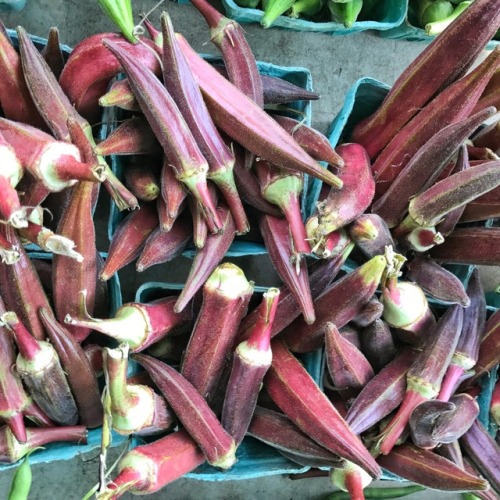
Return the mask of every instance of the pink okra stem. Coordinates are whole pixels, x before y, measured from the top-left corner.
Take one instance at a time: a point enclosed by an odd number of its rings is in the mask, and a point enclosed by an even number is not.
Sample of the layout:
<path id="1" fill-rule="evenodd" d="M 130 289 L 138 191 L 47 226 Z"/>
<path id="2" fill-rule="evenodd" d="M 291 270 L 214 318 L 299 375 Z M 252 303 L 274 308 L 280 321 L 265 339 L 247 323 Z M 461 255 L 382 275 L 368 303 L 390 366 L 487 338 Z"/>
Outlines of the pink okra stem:
<path id="1" fill-rule="evenodd" d="M 22 322 L 20 322 L 15 312 L 9 311 L 0 316 L 0 323 L 6 326 L 13 334 L 15 338 L 16 344 L 22 357 L 28 360 L 33 361 L 41 351 L 38 341 L 31 335 Z"/>
<path id="2" fill-rule="evenodd" d="M 0 217 L 9 224 L 14 227 L 17 228 L 25 227 L 28 223 L 26 217 L 27 213 L 22 207 L 16 190 L 12 185 L 9 179 L 1 175 L 0 176 Z"/>

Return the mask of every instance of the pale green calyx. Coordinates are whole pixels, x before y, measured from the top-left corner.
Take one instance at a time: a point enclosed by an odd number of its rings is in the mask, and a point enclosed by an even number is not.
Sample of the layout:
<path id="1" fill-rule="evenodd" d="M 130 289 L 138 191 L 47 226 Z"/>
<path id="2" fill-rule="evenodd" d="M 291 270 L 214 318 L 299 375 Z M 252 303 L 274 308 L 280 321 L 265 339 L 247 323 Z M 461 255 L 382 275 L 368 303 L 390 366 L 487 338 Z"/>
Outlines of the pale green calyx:
<path id="1" fill-rule="evenodd" d="M 225 263 L 218 266 L 207 280 L 204 286 L 205 290 L 212 290 L 217 292 L 218 294 L 228 298 L 237 298 L 248 293 L 252 293 L 253 289 L 253 282 L 247 280 L 243 271 L 237 266 L 231 263 Z"/>

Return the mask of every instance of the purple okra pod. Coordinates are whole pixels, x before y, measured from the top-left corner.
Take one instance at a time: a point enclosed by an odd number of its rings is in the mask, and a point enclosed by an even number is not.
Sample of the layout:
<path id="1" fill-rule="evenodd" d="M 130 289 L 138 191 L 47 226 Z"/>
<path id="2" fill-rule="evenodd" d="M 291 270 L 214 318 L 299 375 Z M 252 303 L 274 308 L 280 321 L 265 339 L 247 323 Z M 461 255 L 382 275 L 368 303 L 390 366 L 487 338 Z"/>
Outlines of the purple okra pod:
<path id="1" fill-rule="evenodd" d="M 226 360 L 230 357 L 241 320 L 246 314 L 249 301 L 253 292 L 253 282 L 248 282 L 243 272 L 236 265 L 226 262 L 215 269 L 204 285 L 203 290 L 203 302 L 185 353 L 181 369 L 181 373 L 207 401 L 211 402 L 215 395 Z"/>
<path id="2" fill-rule="evenodd" d="M 390 328 L 382 319 L 377 319 L 365 328 L 361 335 L 361 350 L 375 371 L 379 371 L 395 358 L 396 354 L 396 349 Z"/>
<path id="3" fill-rule="evenodd" d="M 234 437 L 237 446 L 241 443 L 252 418 L 263 379 L 272 362 L 272 354 L 270 344 L 270 334 L 275 315 L 280 293 L 277 288 L 270 288 L 264 293 L 262 302 L 259 308 L 259 319 L 255 325 L 249 338 L 238 345 L 234 352 L 231 371 L 224 400 L 221 419 L 222 426 Z"/>
<path id="4" fill-rule="evenodd" d="M 375 321 L 381 318 L 384 308 L 382 303 L 375 297 L 371 298 L 357 316 L 355 316 L 351 322 L 356 326 L 361 328 L 366 327 L 370 325 Z"/>
<path id="5" fill-rule="evenodd" d="M 459 340 L 442 383 L 438 398 L 446 402 L 452 396 L 459 384 L 461 379 L 469 370 L 473 369 L 478 358 L 479 352 L 479 347 L 485 327 L 486 319 L 486 305 L 483 287 L 482 287 L 478 270 L 475 268 L 469 280 L 467 288 L 467 294 L 470 300 L 470 304 L 466 311 Z"/>
<path id="6" fill-rule="evenodd" d="M 439 394 L 440 386 L 458 342 L 462 327 L 463 319 L 463 308 L 456 305 L 449 308 L 439 321 L 423 349 L 419 354 L 407 373 L 407 390 L 403 401 L 396 414 L 384 431 L 377 445 L 380 452 L 385 455 L 389 454 L 408 423 L 412 411 L 422 402 L 434 398 Z"/>
<path id="7" fill-rule="evenodd" d="M 349 233 L 352 239 L 367 257 L 371 258 L 377 255 L 381 255 L 385 253 L 385 247 L 391 246 L 395 249 L 395 244 L 389 229 L 382 218 L 375 214 L 363 214 L 356 219 L 349 227 Z"/>
<path id="8" fill-rule="evenodd" d="M 51 27 L 47 39 L 47 43 L 43 49 L 41 53 L 44 59 L 47 63 L 55 77 L 58 79 L 61 73 L 64 66 L 64 57 L 60 46 L 59 31 L 57 27 Z"/>

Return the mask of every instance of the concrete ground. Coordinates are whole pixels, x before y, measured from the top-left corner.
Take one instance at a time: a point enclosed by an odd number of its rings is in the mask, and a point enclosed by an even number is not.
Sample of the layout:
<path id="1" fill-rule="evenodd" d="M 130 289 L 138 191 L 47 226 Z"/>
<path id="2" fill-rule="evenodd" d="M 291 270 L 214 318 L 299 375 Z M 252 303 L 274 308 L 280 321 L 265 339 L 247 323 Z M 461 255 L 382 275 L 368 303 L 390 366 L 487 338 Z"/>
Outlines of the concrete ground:
<path id="1" fill-rule="evenodd" d="M 321 94 L 321 100 L 313 104 L 313 125 L 324 133 L 342 105 L 344 95 L 349 86 L 363 75 L 373 77 L 391 85 L 402 71 L 423 49 L 422 44 L 381 39 L 374 32 L 338 37 L 321 34 L 292 32 L 275 29 L 265 31 L 256 25 L 246 25 L 247 38 L 258 60 L 265 61 L 284 66 L 302 66 L 311 69 L 315 90 Z M 174 498 L 178 500 L 199 499 L 261 499 L 272 498 L 276 500 L 324 498 L 332 489 L 327 478 L 304 479 L 299 481 L 292 481 L 286 477 L 276 476 L 252 480 L 210 483 L 191 480 L 180 480 L 150 498 Z M 10 29 L 20 24 L 30 33 L 45 37 L 50 26 L 59 26 L 62 43 L 74 45 L 85 36 L 95 33 L 113 30 L 113 25 L 103 16 L 95 0 L 28 0 L 26 7 L 22 12 L 3 14 L 2 19 Z M 33 466 L 33 485 L 30 500 L 67 500 L 80 499 L 97 481 L 98 458 L 94 455 L 77 458 L 71 461 Z M 179 5 L 165 1 L 160 9 L 167 9 L 171 16 L 176 30 L 182 32 L 198 51 L 215 54 L 216 50 L 210 43 L 205 23 L 190 5 Z M 236 263 L 259 276 L 258 284 L 269 285 L 275 284 L 277 277 L 270 270 L 265 259 L 250 258 Z M 164 268 L 160 278 L 180 283 L 187 274 L 189 261 L 185 260 Z M 136 277 L 126 271 L 121 273 L 125 301 L 131 300 L 139 283 Z M 0 499 L 6 498 L 13 471 L 9 470 L 0 474 Z M 134 13 L 148 11 L 156 2 L 152 0 L 133 0 Z M 459 498 L 452 495 L 426 492 L 407 497 L 414 499 Z M 101 250 L 106 248 L 104 225 L 100 220 Z M 141 282 L 158 278 L 158 270 L 139 278 Z M 106 212 L 105 207 L 101 213 L 102 219 Z"/>

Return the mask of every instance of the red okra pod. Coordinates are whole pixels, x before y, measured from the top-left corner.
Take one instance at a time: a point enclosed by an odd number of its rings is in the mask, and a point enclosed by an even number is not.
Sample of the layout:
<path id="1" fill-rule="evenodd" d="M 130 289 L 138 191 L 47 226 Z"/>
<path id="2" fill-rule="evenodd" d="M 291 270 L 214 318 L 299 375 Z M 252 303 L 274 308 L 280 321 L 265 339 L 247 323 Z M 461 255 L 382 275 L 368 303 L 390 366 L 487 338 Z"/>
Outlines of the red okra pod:
<path id="1" fill-rule="evenodd" d="M 89 428 L 94 428 L 102 425 L 103 411 L 100 392 L 96 376 L 82 347 L 64 327 L 58 323 L 49 309 L 39 308 L 38 314 L 47 332 L 47 335 L 58 354 L 61 364 L 64 369 L 78 409 L 80 423 Z"/>
<path id="2" fill-rule="evenodd" d="M 381 318 L 383 311 L 383 305 L 376 297 L 372 297 L 363 308 L 351 321 L 354 325 L 361 328 L 366 327 L 370 325 L 375 321 Z"/>
<path id="3" fill-rule="evenodd" d="M 323 460 L 331 465 L 339 462 L 339 457 L 321 446 L 307 436 L 283 414 L 277 412 L 263 407 L 257 406 L 248 429 L 247 434 L 282 452 L 293 454 L 295 458 Z"/>
<path id="4" fill-rule="evenodd" d="M 339 390 L 352 388 L 359 389 L 365 386 L 373 378 L 374 374 L 373 369 L 363 353 L 348 340 L 341 335 L 335 325 L 331 323 L 327 323 L 325 337 L 325 354 L 328 370 L 334 385 Z"/>
<path id="5" fill-rule="evenodd" d="M 494 423 L 498 426 L 500 425 L 500 382 L 497 381 L 491 397 L 490 410 L 491 417 Z"/>
<path id="6" fill-rule="evenodd" d="M 308 325 L 303 318 L 298 318 L 284 330 L 284 337 L 290 349 L 295 352 L 309 352 L 315 350 L 323 344 L 326 324 L 330 322 L 341 328 L 356 316 L 373 295 L 378 286 L 387 262 L 384 256 L 377 256 L 335 282 L 319 297 L 313 302 L 316 313 L 316 321 Z"/>
<path id="7" fill-rule="evenodd" d="M 86 329 L 97 331 L 129 345 L 132 352 L 138 352 L 161 339 L 176 327 L 191 320 L 191 310 L 186 310 L 181 313 L 176 313 L 173 309 L 177 297 L 166 297 L 146 304 L 135 302 L 122 305 L 117 311 L 114 318 L 104 319 L 93 318 L 87 313 L 74 317 L 68 314 L 64 319 L 64 323 L 72 325 L 78 330 L 82 327 Z M 84 303 L 86 293 L 82 293 Z"/>
<path id="8" fill-rule="evenodd" d="M 127 379 L 128 357 L 128 345 L 122 345 L 115 349 L 105 348 L 103 352 L 103 365 L 105 374 L 106 386 L 110 401 L 110 410 L 112 421 L 112 428 L 117 432 L 123 435 L 137 434 L 143 436 L 157 434 L 171 428 L 175 420 L 162 397 L 155 393 L 153 389 L 144 385 L 134 384 L 128 384 Z"/>
<path id="9" fill-rule="evenodd" d="M 461 144 L 487 119 L 494 114 L 495 108 L 488 108 L 475 115 L 445 127 L 427 141 L 415 154 L 381 197 L 372 205 L 372 212 L 382 217 L 389 227 L 394 227 L 402 221 L 408 209 L 408 200 L 432 185 L 446 167 Z"/>
<path id="10" fill-rule="evenodd" d="M 120 269 L 130 263 L 140 255 L 144 244 L 149 235 L 155 230 L 158 225 L 158 213 L 154 203 L 143 203 L 139 209 L 129 214 L 118 226 L 111 242 L 107 259 L 100 275 L 100 280 L 108 280 Z"/>
<path id="11" fill-rule="evenodd" d="M 181 215 L 174 223 L 171 229 L 167 232 L 162 232 L 160 226 L 152 232 L 146 241 L 140 256 L 136 263 L 136 271 L 141 272 L 153 265 L 168 262 L 180 254 L 187 246 L 191 240 L 193 228 L 189 217 Z"/>
<path id="12" fill-rule="evenodd" d="M 182 205 L 188 193 L 181 182 L 176 177 L 175 172 L 169 163 L 167 158 L 165 156 L 161 172 L 161 195 L 165 205 L 158 209 L 162 230 L 166 232 L 171 228 L 174 221 L 182 210 Z"/>
<path id="13" fill-rule="evenodd" d="M 45 125 L 34 104 L 24 78 L 22 67 L 21 59 L 19 55 L 12 45 L 6 33 L 1 32 L 0 35 L 0 68 L 2 76 L 0 83 L 0 103 L 4 116 L 8 119 L 28 124 L 45 129 Z"/>
<path id="14" fill-rule="evenodd" d="M 163 50 L 163 77 L 165 86 L 172 96 L 187 124 L 209 166 L 207 177 L 219 187 L 230 209 L 236 224 L 238 233 L 243 234 L 249 231 L 249 223 L 236 187 L 233 174 L 234 155 L 226 145 L 218 132 L 205 104 L 200 90 L 176 39 L 175 34 L 170 17 L 165 12 L 162 16 Z M 257 72 L 257 78 L 261 79 Z"/>
<path id="15" fill-rule="evenodd" d="M 406 375 L 408 370 L 415 358 L 415 353 L 411 350 L 407 348 L 402 351 L 376 375 L 371 380 L 359 394 L 350 407 L 345 419 L 347 423 L 355 434 L 360 434 L 379 422 L 383 419 L 399 406 L 403 400 L 406 389 Z"/>
<path id="16" fill-rule="evenodd" d="M 385 192 L 394 180 L 422 146 L 440 130 L 469 116 L 482 91 L 497 68 L 500 57 L 500 49 L 497 49 L 480 65 L 470 73 L 443 91 L 436 97 L 408 123 L 403 127 L 385 148 L 375 162 L 372 167 L 376 183 L 376 198 Z"/>
<path id="17" fill-rule="evenodd" d="M 212 402 L 226 361 L 230 356 L 241 320 L 247 312 L 248 304 L 253 292 L 253 282 L 248 282 L 243 272 L 236 265 L 229 263 L 225 263 L 216 268 L 203 286 L 203 302 L 187 347 L 185 352 L 181 369 L 181 373 L 206 400 Z M 215 317 L 213 311 L 218 311 Z"/>
<path id="18" fill-rule="evenodd" d="M 498 187 L 475 199 L 462 208 L 459 215 L 459 222 L 471 222 L 484 221 L 486 220 L 500 217 L 500 190 Z"/>
<path id="19" fill-rule="evenodd" d="M 338 174 L 343 183 L 342 190 L 331 189 L 326 199 L 317 204 L 318 213 L 317 218 L 318 224 L 313 233 L 308 236 L 313 239 L 313 244 L 318 243 L 328 234 L 348 224 L 361 215 L 371 203 L 375 192 L 375 184 L 370 167 L 370 161 L 364 148 L 357 144 L 351 143 L 338 146 L 337 151 L 344 161 L 345 165 Z"/>
<path id="20" fill-rule="evenodd" d="M 284 79 L 266 75 L 261 75 L 261 77 L 263 88 L 264 104 L 284 104 L 302 100 L 306 101 L 313 100 L 317 100 L 321 97 L 316 93 L 293 84 Z"/>
<path id="21" fill-rule="evenodd" d="M 135 155 L 150 154 L 162 151 L 157 140 L 146 119 L 142 117 L 135 116 L 126 120 L 122 123 L 105 139 L 95 147 L 95 152 L 99 155 L 106 156 L 113 155 Z"/>
<path id="22" fill-rule="evenodd" d="M 407 376 L 407 390 L 403 401 L 396 414 L 384 431 L 377 445 L 383 455 L 389 454 L 404 430 L 415 407 L 424 401 L 435 398 L 439 393 L 442 381 L 456 347 L 461 332 L 463 320 L 463 310 L 460 306 L 456 305 L 449 308 L 439 321 L 424 347 L 408 371 Z"/>
<path id="23" fill-rule="evenodd" d="M 159 174 L 160 170 L 153 159 L 149 158 L 142 159 L 134 159 L 126 166 L 124 174 L 125 184 L 136 197 L 141 201 L 147 202 L 155 200 L 160 195 Z"/>
<path id="24" fill-rule="evenodd" d="M 361 350 L 369 362 L 376 372 L 380 370 L 396 357 L 396 350 L 390 328 L 383 320 L 378 319 L 364 329 L 361 335 Z"/>
<path id="25" fill-rule="evenodd" d="M 325 136 L 318 131 L 301 122 L 285 116 L 273 115 L 274 119 L 289 133 L 290 133 L 294 138 L 312 158 L 318 161 L 326 161 L 330 166 L 337 167 L 344 167 L 344 159 L 338 154 Z"/>
<path id="26" fill-rule="evenodd" d="M 300 206 L 300 195 L 303 189 L 304 181 L 303 176 L 282 171 L 264 160 L 259 160 L 254 166 L 261 188 L 261 193 L 265 200 L 279 207 L 284 214 L 289 226 L 293 242 L 294 248 L 297 253 L 311 253 L 311 249 L 307 239 L 306 230 L 302 218 Z"/>
<path id="27" fill-rule="evenodd" d="M 480 0 L 449 26 L 443 34 L 435 39 L 406 69 L 396 81 L 382 104 L 373 115 L 358 124 L 352 136 L 352 140 L 365 146 L 371 158 L 376 157 L 398 132 L 436 94 L 466 73 L 484 47 L 493 36 L 500 26 L 500 14 L 495 0 Z M 477 26 L 482 26 L 479 33 Z"/>
<path id="28" fill-rule="evenodd" d="M 45 340 L 45 332 L 42 324 L 37 314 L 37 308 L 42 307 L 51 310 L 49 301 L 34 267 L 23 247 L 15 230 L 8 227 L 0 225 L 0 232 L 6 237 L 7 241 L 17 249 L 20 258 L 17 262 L 11 265 L 0 265 L 0 292 L 7 309 L 14 311 L 37 340 Z"/>
<path id="29" fill-rule="evenodd" d="M 104 492 L 98 493 L 97 497 L 101 500 L 115 500 L 128 491 L 132 493 L 141 494 L 156 492 L 165 486 L 193 470 L 205 462 L 205 456 L 194 441 L 185 430 L 179 430 L 151 443 L 139 446 L 128 452 L 120 461 L 118 467 L 118 476 L 111 482 L 107 484 Z"/>
<path id="30" fill-rule="evenodd" d="M 140 107 L 130 87 L 127 79 L 113 81 L 106 93 L 98 98 L 99 106 L 104 107 L 110 107 L 114 106 L 128 111 L 137 112 L 141 112 Z"/>
<path id="31" fill-rule="evenodd" d="M 473 141 L 474 145 L 481 147 L 487 147 L 497 153 L 497 155 L 500 150 L 500 119 L 495 123 L 487 127 L 474 136 Z M 490 83 L 495 79 L 493 77 Z M 500 75 L 500 70 L 497 74 Z M 500 108 L 500 102 L 499 105 Z"/>
<path id="32" fill-rule="evenodd" d="M 452 273 L 438 264 L 426 255 L 416 255 L 408 264 L 407 279 L 417 283 L 427 294 L 436 299 L 452 304 L 459 304 L 463 307 L 469 307 L 470 300 L 461 281 Z"/>
<path id="33" fill-rule="evenodd" d="M 334 486 L 349 494 L 351 500 L 365 500 L 364 489 L 372 482 L 372 478 L 361 468 L 357 465 L 349 461 L 344 461 L 343 465 L 331 468 L 329 475 L 331 482 Z"/>
<path id="34" fill-rule="evenodd" d="M 308 325 L 315 321 L 315 313 L 310 290 L 306 261 L 296 252 L 291 239 L 289 225 L 287 219 L 280 219 L 267 215 L 263 215 L 260 220 L 259 227 L 271 260 L 276 270 L 283 281 L 294 295 L 302 313 L 304 320 Z"/>
<path id="35" fill-rule="evenodd" d="M 255 325 L 249 339 L 239 343 L 234 352 L 231 371 L 224 400 L 221 419 L 221 424 L 235 440 L 237 446 L 241 443 L 246 433 L 256 406 L 259 392 L 262 385 L 262 381 L 272 362 L 272 354 L 270 344 L 270 334 L 279 298 L 279 289 L 271 288 L 264 293 L 262 302 L 259 308 L 259 320 Z"/>
<path id="36" fill-rule="evenodd" d="M 476 227 L 456 228 L 452 233 L 447 236 L 443 244 L 431 249 L 430 256 L 438 262 L 449 263 L 456 263 L 472 265 L 490 265 L 495 266 L 500 264 L 500 228 L 493 227 L 489 228 Z"/>
<path id="37" fill-rule="evenodd" d="M 473 368 L 478 358 L 480 341 L 485 328 L 486 318 L 486 304 L 483 288 L 481 284 L 478 270 L 475 268 L 469 280 L 467 288 L 467 294 L 470 300 L 470 304 L 467 308 L 463 323 L 462 330 L 458 343 L 445 376 L 442 382 L 438 399 L 446 401 L 450 398 L 460 383 L 461 377 Z"/>
<path id="38" fill-rule="evenodd" d="M 264 386 L 273 400 L 295 425 L 315 441 L 333 453 L 337 454 L 342 458 L 352 461 L 361 467 L 373 477 L 378 477 L 381 472 L 374 460 L 365 448 L 300 363 L 288 350 L 283 340 L 275 339 L 272 343 L 273 361 L 264 381 Z"/>
<path id="39" fill-rule="evenodd" d="M 87 429 L 82 425 L 77 426 L 70 426 L 47 428 L 33 428 L 27 429 L 27 440 L 24 444 L 18 441 L 7 426 L 0 428 L 0 463 L 13 463 L 19 460 L 32 450 L 50 443 L 57 442 L 75 442 L 81 444 L 87 444 Z"/>
<path id="40" fill-rule="evenodd" d="M 356 219 L 349 227 L 349 233 L 351 238 L 367 257 L 371 258 L 377 255 L 381 255 L 385 253 L 385 247 L 390 246 L 395 249 L 395 245 L 391 233 L 384 220 L 376 214 L 363 214 Z"/>
<path id="41" fill-rule="evenodd" d="M 161 71 L 158 59 L 155 55 L 155 45 L 147 39 L 141 39 L 141 43 L 131 44 L 121 35 L 114 33 L 100 33 L 86 38 L 75 46 L 64 68 L 60 78 L 60 84 L 70 101 L 82 115 L 93 114 L 98 102 L 99 97 L 106 92 L 109 81 L 121 71 L 120 62 L 101 44 L 104 39 L 112 40 L 123 48 L 142 65 L 159 75 Z M 96 93 L 92 90 L 97 87 L 100 92 Z"/>
<path id="42" fill-rule="evenodd" d="M 192 220 L 192 238 L 194 246 L 198 249 L 203 248 L 208 234 L 208 228 L 205 222 L 201 208 L 197 202 L 192 198 L 188 198 L 188 204 L 189 210 L 191 214 Z M 216 205 L 216 194 L 215 190 L 210 189 L 210 195 L 213 196 Z"/>
<path id="43" fill-rule="evenodd" d="M 234 238 L 236 230 L 234 220 L 229 210 L 225 204 L 221 204 L 218 209 L 223 225 L 223 229 L 222 233 L 216 234 L 209 234 L 203 248 L 198 250 L 195 256 L 183 289 L 177 300 L 174 311 L 179 312 L 183 310 L 223 258 L 230 246 Z"/>
<path id="44" fill-rule="evenodd" d="M 51 27 L 47 39 L 47 43 L 43 49 L 41 53 L 45 61 L 46 61 L 52 72 L 57 79 L 59 78 L 64 66 L 64 57 L 61 50 L 60 46 L 59 35 L 59 31 L 57 27 Z"/>
<path id="45" fill-rule="evenodd" d="M 116 43 L 106 40 L 102 42 L 120 62 L 128 78 L 135 95 L 149 123 L 169 160 L 178 180 L 184 183 L 203 208 L 205 218 L 211 232 L 217 232 L 221 230 L 221 222 L 209 195 L 206 180 L 208 165 L 199 148 L 187 124 L 173 98 L 153 73 L 142 65 Z"/>
<path id="46" fill-rule="evenodd" d="M 320 261 L 315 269 L 310 270 L 309 278 L 311 294 L 313 301 L 322 294 L 328 286 L 335 278 L 352 250 L 352 244 L 347 247 L 343 253 L 336 258 L 326 261 Z M 274 321 L 271 330 L 271 337 L 274 337 L 300 315 L 300 310 L 294 295 L 285 284 L 280 289 L 280 296 Z M 259 310 L 255 309 L 244 318 L 239 329 L 238 340 L 240 342 L 249 338 L 253 327 L 259 319 Z"/>
<path id="47" fill-rule="evenodd" d="M 280 167 L 305 173 L 316 177 L 333 186 L 342 187 L 342 183 L 334 174 L 323 168 L 308 155 L 304 151 L 291 136 L 257 105 L 223 77 L 197 54 L 189 45 L 182 36 L 178 35 L 179 43 L 206 101 L 207 106 L 214 122 L 220 128 L 229 136 L 254 154 Z"/>
<path id="48" fill-rule="evenodd" d="M 230 468 L 236 461 L 235 453 L 236 449 L 234 440 L 222 427 L 217 418 L 201 395 L 185 378 L 171 367 L 146 355 L 134 355 L 134 359 L 145 368 L 183 425 L 200 447 L 211 465 L 225 469 Z"/>
<path id="49" fill-rule="evenodd" d="M 471 427 L 460 439 L 460 443 L 464 450 L 474 463 L 482 475 L 489 481 L 491 486 L 497 494 L 500 494 L 500 447 L 481 425 L 476 419 Z"/>
<path id="50" fill-rule="evenodd" d="M 43 341 L 37 341 L 28 331 L 13 312 L 7 312 L 0 316 L 0 320 L 13 335 L 19 351 L 16 361 L 16 368 L 19 375 L 28 389 L 30 394 L 36 403 L 48 417 L 56 423 L 63 426 L 75 425 L 78 420 L 78 411 L 65 375 L 54 347 L 50 343 Z"/>
<path id="51" fill-rule="evenodd" d="M 465 471 L 450 461 L 428 450 L 421 449 L 411 444 L 408 443 L 395 447 L 387 457 L 382 455 L 377 458 L 379 465 L 391 472 L 403 478 L 431 489 L 447 491 L 471 491 L 488 489 L 488 482 L 481 478 Z"/>

